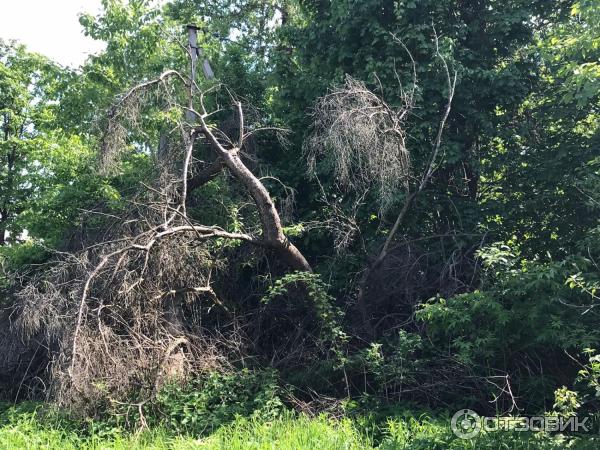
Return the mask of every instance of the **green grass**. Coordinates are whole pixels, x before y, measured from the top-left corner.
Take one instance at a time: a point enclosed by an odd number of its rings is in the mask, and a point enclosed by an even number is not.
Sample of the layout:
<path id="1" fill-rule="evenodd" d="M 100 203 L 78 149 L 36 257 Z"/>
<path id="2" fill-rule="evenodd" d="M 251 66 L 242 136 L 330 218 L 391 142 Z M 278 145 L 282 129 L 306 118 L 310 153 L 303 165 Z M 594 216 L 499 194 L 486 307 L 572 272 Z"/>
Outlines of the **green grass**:
<path id="1" fill-rule="evenodd" d="M 266 449 L 324 449 L 382 449 L 421 449 L 425 450 L 446 449 L 499 449 L 538 450 L 571 448 L 576 449 L 600 449 L 600 439 L 586 436 L 570 440 L 562 436 L 551 437 L 543 434 L 499 432 L 483 435 L 473 440 L 460 440 L 451 433 L 448 419 L 432 419 L 426 416 L 416 417 L 390 417 L 386 420 L 377 422 L 367 418 L 333 420 L 324 416 L 309 418 L 303 415 L 285 414 L 280 418 L 267 422 L 256 419 L 239 418 L 206 437 L 178 436 L 161 427 L 137 433 L 130 433 L 99 423 L 91 423 L 84 426 L 30 404 L 7 407 L 0 413 L 0 449 L 6 450 L 37 449 L 59 450 L 82 449 L 121 449 L 125 450 L 148 449 Z"/>

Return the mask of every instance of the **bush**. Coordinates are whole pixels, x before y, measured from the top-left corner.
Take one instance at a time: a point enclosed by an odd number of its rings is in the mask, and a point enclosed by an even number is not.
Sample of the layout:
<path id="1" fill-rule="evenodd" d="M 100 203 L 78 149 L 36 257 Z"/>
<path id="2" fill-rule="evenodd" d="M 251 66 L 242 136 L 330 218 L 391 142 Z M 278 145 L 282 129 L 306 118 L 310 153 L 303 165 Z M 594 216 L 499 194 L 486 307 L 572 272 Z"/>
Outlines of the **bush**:
<path id="1" fill-rule="evenodd" d="M 423 305 L 416 315 L 425 324 L 427 338 L 437 349 L 445 349 L 465 367 L 465 371 L 476 377 L 502 376 L 508 374 L 516 396 L 530 403 L 521 405 L 533 411 L 552 409 L 554 391 L 563 384 L 572 383 L 580 367 L 573 359 L 600 341 L 600 331 L 596 311 L 583 314 L 590 306 L 591 296 L 572 282 L 574 274 L 593 270 L 592 262 L 582 257 L 571 257 L 563 261 L 546 263 L 527 261 L 517 262 L 513 255 L 504 248 L 495 248 L 480 255 L 487 266 L 481 289 L 446 299 L 438 297 Z"/>
<path id="2" fill-rule="evenodd" d="M 150 413 L 154 416 L 154 422 L 180 433 L 200 435 L 212 432 L 219 427 L 232 421 L 239 416 L 254 417 L 267 420 L 277 417 L 284 410 L 276 373 L 271 370 L 260 371 L 244 369 L 238 372 L 224 374 L 212 372 L 205 377 L 196 379 L 184 385 L 171 384 L 164 387 L 158 395 Z"/>

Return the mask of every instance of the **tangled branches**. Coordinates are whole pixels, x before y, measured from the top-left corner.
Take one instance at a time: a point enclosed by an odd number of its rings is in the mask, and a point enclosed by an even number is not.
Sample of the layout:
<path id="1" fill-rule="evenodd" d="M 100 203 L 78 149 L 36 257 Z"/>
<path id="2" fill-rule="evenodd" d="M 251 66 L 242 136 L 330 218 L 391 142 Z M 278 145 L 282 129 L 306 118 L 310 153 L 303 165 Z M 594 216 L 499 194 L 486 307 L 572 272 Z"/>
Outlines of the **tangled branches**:
<path id="1" fill-rule="evenodd" d="M 238 352 L 244 341 L 239 329 L 235 312 L 220 299 L 211 284 L 211 276 L 222 269 L 218 254 L 224 240 L 235 246 L 242 242 L 271 251 L 292 269 L 310 272 L 310 266 L 302 254 L 285 236 L 278 211 L 266 187 L 242 160 L 249 139 L 261 128 L 246 126 L 242 106 L 227 90 L 237 124 L 227 131 L 212 122 L 222 110 L 215 99 L 207 99 L 219 89 L 219 84 L 202 91 L 193 78 L 187 78 L 171 69 L 156 79 L 139 84 L 123 95 L 109 111 L 101 152 L 101 171 L 115 167 L 127 148 L 144 148 L 142 122 L 147 107 L 160 111 L 172 122 L 159 158 L 155 158 L 154 177 L 130 202 L 130 208 L 105 215 L 115 218 L 100 242 L 87 243 L 80 252 L 60 253 L 50 268 L 26 284 L 17 295 L 15 320 L 24 336 L 44 335 L 51 360 L 51 394 L 58 402 L 88 414 L 111 402 L 122 403 L 131 398 L 150 399 L 165 380 L 227 367 L 228 355 Z M 188 215 L 188 200 L 191 192 L 201 187 L 223 171 L 227 171 L 252 200 L 261 223 L 247 232 L 202 224 L 197 216 Z M 207 162 L 197 158 L 208 146 Z M 180 90 L 171 80 L 183 85 Z"/>
<path id="2" fill-rule="evenodd" d="M 150 398 L 166 379 L 185 377 L 188 373 L 224 369 L 227 341 L 215 337 L 202 322 L 207 310 L 216 306 L 220 315 L 233 321 L 226 306 L 218 298 L 210 286 L 211 273 L 220 269 L 218 261 L 212 257 L 204 239 L 223 232 L 182 226 L 160 231 L 135 231 L 143 225 L 136 221 L 134 226 L 122 226 L 116 229 L 121 237 L 89 248 L 77 254 L 64 255 L 48 270 L 18 293 L 17 327 L 28 336 L 44 334 L 54 358 L 51 368 L 51 394 L 58 402 L 86 412 L 94 411 L 104 401 L 124 402 L 134 391 L 139 398 Z M 149 214 L 144 221 L 152 220 Z"/>
<path id="3" fill-rule="evenodd" d="M 148 81 L 135 86 L 121 96 L 109 110 L 106 119 L 100 153 L 100 168 L 102 172 L 108 172 L 114 169 L 127 147 L 127 140 L 133 128 L 139 125 L 141 110 L 146 102 L 154 96 L 160 98 L 169 107 L 175 107 L 177 103 L 173 86 L 169 83 L 173 79 L 186 83 L 184 77 L 178 72 L 174 70 L 167 70 L 159 78 Z"/>
<path id="4" fill-rule="evenodd" d="M 400 186 L 404 183 L 405 191 L 403 202 L 390 229 L 386 233 L 385 241 L 375 255 L 371 255 L 370 262 L 360 278 L 357 296 L 357 301 L 366 332 L 372 336 L 371 317 L 365 298 L 371 276 L 378 270 L 388 255 L 401 226 L 415 199 L 426 187 L 441 163 L 442 136 L 449 116 L 457 81 L 457 73 L 449 67 L 446 57 L 440 52 L 438 36 L 434 26 L 435 57 L 440 60 L 447 87 L 447 100 L 441 116 L 428 160 L 421 174 L 411 178 L 409 174 L 409 153 L 406 147 L 405 122 L 412 109 L 417 80 L 415 62 L 410 52 L 400 39 L 392 35 L 408 54 L 413 66 L 413 89 L 406 92 L 400 82 L 400 108 L 391 107 L 359 81 L 347 76 L 344 84 L 318 100 L 314 112 L 313 130 L 307 144 L 307 157 L 310 171 L 314 176 L 317 157 L 321 155 L 329 156 L 328 161 L 333 165 L 334 173 L 347 191 L 354 191 L 360 200 L 371 187 L 376 186 L 382 213 L 390 206 Z M 345 227 L 333 227 L 337 241 L 346 246 L 358 229 L 351 220 L 344 223 Z"/>
<path id="5" fill-rule="evenodd" d="M 406 144 L 405 121 L 413 106 L 412 93 L 403 94 L 401 107 L 393 108 L 370 90 L 361 82 L 347 75 L 344 84 L 318 100 L 313 111 L 313 131 L 307 143 L 306 150 L 310 169 L 314 174 L 316 161 L 319 156 L 326 155 L 333 165 L 334 172 L 342 187 L 358 190 L 365 190 L 374 185 L 378 189 L 382 210 L 389 205 L 394 195 L 402 185 L 406 185 L 409 175 L 410 159 Z"/>

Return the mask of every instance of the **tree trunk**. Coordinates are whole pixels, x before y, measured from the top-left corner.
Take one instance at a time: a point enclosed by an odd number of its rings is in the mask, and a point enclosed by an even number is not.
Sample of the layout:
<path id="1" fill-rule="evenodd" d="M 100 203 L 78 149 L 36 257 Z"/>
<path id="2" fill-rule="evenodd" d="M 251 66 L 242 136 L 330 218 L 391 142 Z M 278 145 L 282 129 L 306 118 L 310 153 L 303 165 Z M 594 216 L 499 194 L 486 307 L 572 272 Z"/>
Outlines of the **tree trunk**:
<path id="1" fill-rule="evenodd" d="M 5 210 L 0 210 L 0 246 L 4 246 L 6 243 L 6 229 L 7 215 L 7 211 Z"/>
<path id="2" fill-rule="evenodd" d="M 255 202 L 261 221 L 263 233 L 263 238 L 266 245 L 274 250 L 291 268 L 301 271 L 312 271 L 311 267 L 300 251 L 288 240 L 283 231 L 279 215 L 271 198 L 267 190 L 260 180 L 247 168 L 238 155 L 238 151 L 234 149 L 231 151 L 225 151 L 221 156 L 230 172 L 246 187 Z"/>
<path id="3" fill-rule="evenodd" d="M 288 240 L 283 231 L 280 218 L 268 191 L 259 179 L 248 169 L 239 156 L 239 152 L 244 140 L 244 132 L 243 115 L 240 104 L 238 102 L 240 124 L 239 128 L 240 134 L 237 147 L 227 149 L 222 146 L 201 115 L 200 119 L 201 125 L 200 130 L 210 142 L 218 156 L 229 171 L 248 191 L 253 199 L 261 220 L 263 245 L 273 249 L 279 257 L 293 269 L 300 271 L 307 271 L 312 272 L 312 268 L 299 250 Z"/>

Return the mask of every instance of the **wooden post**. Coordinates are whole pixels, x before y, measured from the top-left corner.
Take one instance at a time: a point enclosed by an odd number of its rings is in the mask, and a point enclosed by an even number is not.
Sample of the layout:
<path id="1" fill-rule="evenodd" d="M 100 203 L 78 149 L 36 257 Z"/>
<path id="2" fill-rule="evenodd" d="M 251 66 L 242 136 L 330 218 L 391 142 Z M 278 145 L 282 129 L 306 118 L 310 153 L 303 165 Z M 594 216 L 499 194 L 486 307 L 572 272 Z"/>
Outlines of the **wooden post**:
<path id="1" fill-rule="evenodd" d="M 198 61 L 199 57 L 203 56 L 203 50 L 198 45 L 198 31 L 200 28 L 193 24 L 187 25 L 188 37 L 188 48 L 191 58 L 191 76 L 192 84 L 190 87 L 190 103 L 194 93 L 194 87 L 193 83 L 196 79 Z M 202 62 L 202 69 L 205 77 L 210 80 L 214 78 L 214 73 L 208 60 L 205 57 Z M 194 114 L 190 111 L 186 111 L 186 120 L 191 123 L 195 121 Z M 192 107 L 191 103 L 189 106 Z"/>
<path id="2" fill-rule="evenodd" d="M 191 67 L 189 93 L 189 107 L 193 108 L 193 96 L 195 92 L 196 70 L 198 57 L 197 36 L 198 27 L 191 24 L 187 26 L 188 36 L 188 49 L 190 56 Z M 196 116 L 192 111 L 188 110 L 186 112 L 186 121 L 190 123 L 195 122 Z"/>

